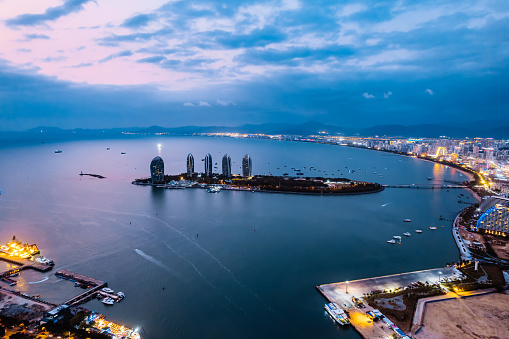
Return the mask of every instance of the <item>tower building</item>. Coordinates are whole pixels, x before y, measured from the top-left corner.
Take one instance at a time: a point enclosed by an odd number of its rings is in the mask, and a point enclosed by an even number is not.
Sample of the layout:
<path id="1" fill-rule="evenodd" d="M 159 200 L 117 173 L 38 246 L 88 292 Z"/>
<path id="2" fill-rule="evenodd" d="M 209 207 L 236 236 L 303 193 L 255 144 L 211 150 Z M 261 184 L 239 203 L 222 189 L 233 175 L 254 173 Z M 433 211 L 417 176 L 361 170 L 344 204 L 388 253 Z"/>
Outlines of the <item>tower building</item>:
<path id="1" fill-rule="evenodd" d="M 192 154 L 190 152 L 187 157 L 187 176 L 190 177 L 193 175 L 194 171 L 194 158 Z"/>
<path id="2" fill-rule="evenodd" d="M 252 162 L 251 157 L 247 154 L 243 157 L 242 162 L 242 172 L 244 177 L 251 177 L 252 175 Z"/>
<path id="3" fill-rule="evenodd" d="M 164 163 L 162 158 L 158 156 L 156 156 L 151 162 L 150 166 L 151 180 L 153 184 L 160 184 L 164 183 Z"/>
<path id="4" fill-rule="evenodd" d="M 227 154 L 225 154 L 222 159 L 222 174 L 223 176 L 228 178 L 231 177 L 231 159 L 229 155 Z"/>
<path id="5" fill-rule="evenodd" d="M 208 153 L 205 157 L 205 176 L 207 177 L 211 177 L 212 175 L 212 156 Z"/>

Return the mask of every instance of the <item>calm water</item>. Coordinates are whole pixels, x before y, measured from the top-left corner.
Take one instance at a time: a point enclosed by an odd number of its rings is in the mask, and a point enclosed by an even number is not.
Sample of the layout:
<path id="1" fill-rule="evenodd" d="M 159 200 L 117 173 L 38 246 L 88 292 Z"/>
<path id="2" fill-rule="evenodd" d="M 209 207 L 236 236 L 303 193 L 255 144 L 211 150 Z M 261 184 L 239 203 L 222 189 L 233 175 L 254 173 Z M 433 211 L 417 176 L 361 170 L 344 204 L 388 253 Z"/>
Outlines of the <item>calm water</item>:
<path id="1" fill-rule="evenodd" d="M 439 221 L 440 214 L 450 220 L 465 206 L 456 201 L 460 192 L 473 201 L 468 191 L 389 189 L 377 194 L 329 197 L 222 191 L 218 194 L 209 194 L 203 190 L 168 190 L 131 185 L 132 179 L 149 176 L 149 162 L 158 154 L 165 160 L 165 173 L 182 173 L 188 152 L 194 153 L 197 171 L 203 171 L 201 159 L 210 152 L 220 171 L 221 156 L 227 152 L 232 158 L 233 173 L 240 173 L 241 157 L 248 152 L 253 157 L 253 173 L 292 173 L 291 168 L 316 167 L 312 174 L 340 176 L 386 184 L 429 184 L 428 177 L 433 177 L 436 184 L 446 180 L 466 180 L 464 176 L 456 170 L 416 159 L 362 149 L 305 143 L 220 138 L 164 137 L 127 140 L 106 140 L 27 145 L 3 145 L 0 151 L 0 241 L 5 244 L 14 234 L 23 241 L 37 243 L 43 255 L 56 260 L 55 270 L 67 269 L 107 281 L 113 290 L 126 292 L 127 298 L 110 308 L 94 300 L 84 306 L 104 314 L 111 320 L 142 329 L 145 338 L 360 338 L 352 328 L 336 326 L 323 312 L 325 300 L 314 288 L 320 284 L 443 266 L 447 262 L 460 259 L 450 231 L 451 222 Z M 81 291 L 68 282 L 51 275 L 27 271 L 20 276 L 17 289 L 53 302 L 62 302 Z M 386 241 L 406 231 L 412 232 L 412 237 L 403 239 L 403 246 L 388 245 Z M 105 175 L 104 180 L 79 176 L 80 171 Z M 412 231 L 418 228 L 426 230 L 420 236 Z M 428 231 L 428 226 L 440 226 L 436 232 Z M 404 218 L 411 218 L 413 223 L 403 223 Z M 62 154 L 54 154 L 55 149 L 63 150 Z"/>

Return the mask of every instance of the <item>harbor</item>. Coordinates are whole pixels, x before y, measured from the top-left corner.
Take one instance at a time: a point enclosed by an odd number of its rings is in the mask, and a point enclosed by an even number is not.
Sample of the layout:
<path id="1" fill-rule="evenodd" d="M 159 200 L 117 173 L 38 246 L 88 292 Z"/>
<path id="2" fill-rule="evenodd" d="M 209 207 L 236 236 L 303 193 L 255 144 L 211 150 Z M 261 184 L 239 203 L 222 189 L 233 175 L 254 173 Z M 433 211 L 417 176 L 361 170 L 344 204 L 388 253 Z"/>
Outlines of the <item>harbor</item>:
<path id="1" fill-rule="evenodd" d="M 345 311 L 349 318 L 352 326 L 365 338 L 384 338 L 389 337 L 395 334 L 401 338 L 405 338 L 400 334 L 404 332 L 385 316 L 377 319 L 383 321 L 374 321 L 373 312 L 380 313 L 377 309 L 369 305 L 360 308 L 353 300 L 362 298 L 370 295 L 403 290 L 407 289 L 417 288 L 422 284 L 437 284 L 441 281 L 461 279 L 463 275 L 460 271 L 452 267 L 441 268 L 384 276 L 327 284 L 316 286 L 317 290 L 327 299 L 329 303 L 334 303 L 340 306 Z"/>

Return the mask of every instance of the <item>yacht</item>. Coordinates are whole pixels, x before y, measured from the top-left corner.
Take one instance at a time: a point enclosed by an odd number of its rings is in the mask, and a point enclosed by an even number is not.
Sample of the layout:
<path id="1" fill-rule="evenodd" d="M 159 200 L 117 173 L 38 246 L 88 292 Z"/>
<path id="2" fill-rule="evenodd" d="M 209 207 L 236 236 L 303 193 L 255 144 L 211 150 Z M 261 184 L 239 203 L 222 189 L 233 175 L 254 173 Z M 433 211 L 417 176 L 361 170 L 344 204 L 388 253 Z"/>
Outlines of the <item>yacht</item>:
<path id="1" fill-rule="evenodd" d="M 423 231 L 419 229 L 415 230 L 416 233 L 422 233 Z"/>
<path id="2" fill-rule="evenodd" d="M 125 298 L 125 294 L 122 292 L 118 292 L 117 295 L 119 298 Z"/>
<path id="3" fill-rule="evenodd" d="M 104 298 L 100 301 L 103 303 L 107 305 L 112 305 L 114 304 L 114 300 L 111 298 L 107 297 L 105 298 Z"/>
<path id="4" fill-rule="evenodd" d="M 100 290 L 106 293 L 113 293 L 115 292 L 111 289 L 106 287 L 104 288 L 103 288 Z"/>
<path id="5" fill-rule="evenodd" d="M 404 222 L 411 222 L 411 219 L 404 219 Z"/>
<path id="6" fill-rule="evenodd" d="M 218 186 L 213 186 L 215 187 L 210 187 L 207 191 L 207 192 L 212 193 L 219 193 L 221 190 L 222 189 Z"/>
<path id="7" fill-rule="evenodd" d="M 62 153 L 62 150 L 56 150 L 53 152 L 58 153 Z"/>
<path id="8" fill-rule="evenodd" d="M 350 322 L 346 314 L 340 306 L 335 303 L 329 303 L 324 306 L 324 307 L 327 312 L 335 321 L 336 322 L 341 325 L 345 325 L 350 324 Z"/>
<path id="9" fill-rule="evenodd" d="M 396 239 L 401 240 L 401 236 L 393 236 L 393 239 Z"/>
<path id="10" fill-rule="evenodd" d="M 411 233 L 407 232 L 406 232 L 402 234 L 406 236 L 409 237 L 411 236 Z"/>
<path id="11" fill-rule="evenodd" d="M 430 230 L 435 230 L 438 228 L 436 227 L 429 227 Z"/>
<path id="12" fill-rule="evenodd" d="M 397 242 L 393 239 L 392 239 L 388 241 L 387 242 L 387 243 L 394 244 Z"/>

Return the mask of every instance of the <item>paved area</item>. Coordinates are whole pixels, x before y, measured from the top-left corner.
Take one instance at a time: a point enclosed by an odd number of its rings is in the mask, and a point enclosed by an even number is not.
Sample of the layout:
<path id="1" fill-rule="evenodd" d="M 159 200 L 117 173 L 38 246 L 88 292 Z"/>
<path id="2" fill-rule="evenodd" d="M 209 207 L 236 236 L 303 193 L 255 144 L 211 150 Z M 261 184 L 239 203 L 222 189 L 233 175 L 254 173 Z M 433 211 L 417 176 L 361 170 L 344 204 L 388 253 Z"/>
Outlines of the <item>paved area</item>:
<path id="1" fill-rule="evenodd" d="M 437 283 L 439 279 L 461 277 L 461 272 L 454 268 L 443 268 L 420 271 L 399 274 L 358 280 L 328 284 L 317 286 L 317 288 L 330 302 L 334 302 L 342 306 L 348 314 L 352 325 L 366 338 L 385 338 L 390 337 L 395 333 L 382 322 L 378 322 L 374 323 L 366 316 L 366 312 L 371 311 L 373 308 L 369 306 L 361 310 L 356 308 L 352 305 L 352 296 L 362 297 L 364 293 L 369 293 L 375 290 L 392 290 L 399 287 L 405 287 L 410 283 L 420 281 L 422 282 Z"/>
<path id="2" fill-rule="evenodd" d="M 423 284 L 427 281 L 430 283 L 437 283 L 438 279 L 451 278 L 456 278 L 462 276 L 461 272 L 455 268 L 451 267 L 442 268 L 419 271 L 379 277 L 358 280 L 321 285 L 317 287 L 330 301 L 331 299 L 345 301 L 351 301 L 351 296 L 362 297 L 364 293 L 369 293 L 375 290 L 392 290 L 399 287 L 404 287 L 413 282 L 421 281 Z"/>

